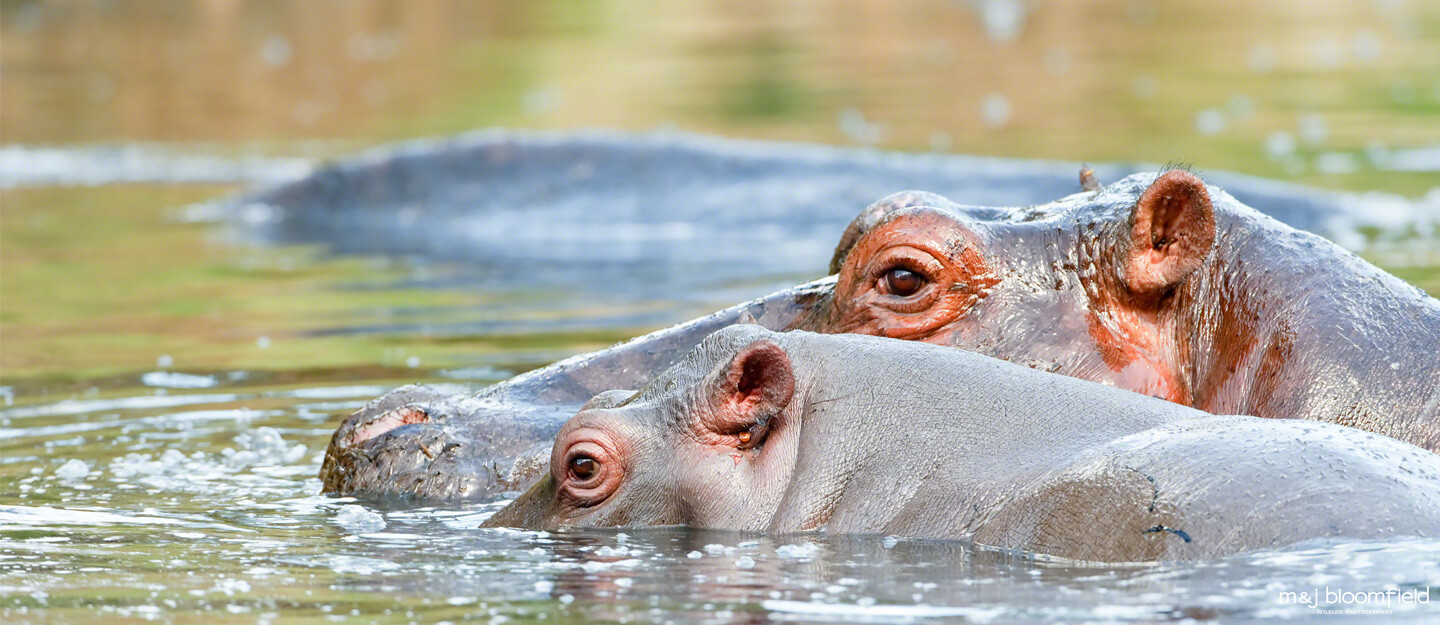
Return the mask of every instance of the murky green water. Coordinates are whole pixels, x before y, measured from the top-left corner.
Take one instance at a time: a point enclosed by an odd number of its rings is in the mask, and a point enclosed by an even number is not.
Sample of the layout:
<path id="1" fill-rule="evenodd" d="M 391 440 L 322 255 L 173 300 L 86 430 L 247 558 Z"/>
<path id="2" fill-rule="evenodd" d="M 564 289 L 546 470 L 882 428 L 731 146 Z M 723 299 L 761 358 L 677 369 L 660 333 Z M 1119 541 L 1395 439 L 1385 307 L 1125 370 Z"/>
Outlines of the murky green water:
<path id="1" fill-rule="evenodd" d="M 203 623 L 547 621 L 1147 621 L 1369 618 L 1326 611 L 1390 610 L 1387 619 L 1429 621 L 1439 613 L 1440 545 L 1434 540 L 1304 547 L 1201 563 L 1132 569 L 1072 567 L 972 549 L 968 545 L 877 537 L 760 537 L 673 530 L 552 535 L 474 529 L 494 506 L 391 510 L 320 495 L 315 475 L 329 435 L 341 416 L 399 384 L 424 381 L 473 388 L 814 276 L 824 263 L 704 292 L 590 299 L 547 288 L 480 289 L 483 265 L 373 256 L 336 256 L 317 246 L 255 246 L 193 207 L 374 143 L 485 126 L 671 128 L 771 139 L 1089 161 L 1176 160 L 1343 189 L 1401 194 L 1434 211 L 1440 187 L 1440 16 L 1434 3 L 1058 2 L 490 2 L 33 2 L 1 0 L 0 7 L 0 608 L 3 623 Z M 1440 254 L 1431 231 L 1358 232 L 1366 256 L 1434 294 L 1440 294 Z M 1395 592 L 1383 606 L 1327 599 L 1328 592 Z M 1284 594 L 1320 591 L 1318 603 Z"/>

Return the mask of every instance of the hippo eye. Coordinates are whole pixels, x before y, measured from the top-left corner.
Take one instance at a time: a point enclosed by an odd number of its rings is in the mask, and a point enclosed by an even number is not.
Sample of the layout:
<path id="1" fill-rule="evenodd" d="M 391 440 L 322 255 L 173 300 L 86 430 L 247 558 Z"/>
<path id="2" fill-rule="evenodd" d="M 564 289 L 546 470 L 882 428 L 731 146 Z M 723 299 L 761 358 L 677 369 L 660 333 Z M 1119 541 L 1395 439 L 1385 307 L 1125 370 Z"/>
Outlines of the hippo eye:
<path id="1" fill-rule="evenodd" d="M 594 459 L 587 456 L 577 456 L 569 461 L 569 468 L 572 475 L 577 479 L 582 481 L 587 480 L 595 475 L 598 468 L 598 464 Z"/>
<path id="2" fill-rule="evenodd" d="M 926 284 L 927 280 L 919 273 L 900 267 L 896 267 L 887 271 L 882 278 L 885 288 L 889 293 L 899 297 L 907 297 L 916 293 Z"/>
<path id="3" fill-rule="evenodd" d="M 741 432 L 737 435 L 738 441 L 742 444 L 748 444 L 752 440 L 753 436 L 750 431 L 746 430 Z"/>

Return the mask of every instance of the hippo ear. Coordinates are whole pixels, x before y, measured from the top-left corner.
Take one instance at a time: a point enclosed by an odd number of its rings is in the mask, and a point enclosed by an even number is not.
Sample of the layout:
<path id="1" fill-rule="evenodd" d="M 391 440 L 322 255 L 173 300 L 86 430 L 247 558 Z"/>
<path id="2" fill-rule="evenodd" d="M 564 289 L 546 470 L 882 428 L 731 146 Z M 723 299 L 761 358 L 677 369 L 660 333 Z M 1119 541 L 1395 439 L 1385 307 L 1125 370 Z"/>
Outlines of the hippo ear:
<path id="1" fill-rule="evenodd" d="M 1215 240 L 1215 217 L 1209 194 L 1204 183 L 1191 173 L 1181 170 L 1171 170 L 1162 174 L 1149 186 L 1136 203 L 1132 214 L 1129 252 L 1122 257 L 1124 283 L 1132 293 L 1148 297 L 1158 297 L 1179 283 L 1200 267 L 1210 252 Z"/>
<path id="2" fill-rule="evenodd" d="M 724 429 L 744 429 L 779 412 L 792 400 L 796 382 L 788 354 L 776 343 L 767 339 L 759 339 L 744 347 L 732 358 L 716 391 L 716 403 L 724 423 L 715 425 Z"/>

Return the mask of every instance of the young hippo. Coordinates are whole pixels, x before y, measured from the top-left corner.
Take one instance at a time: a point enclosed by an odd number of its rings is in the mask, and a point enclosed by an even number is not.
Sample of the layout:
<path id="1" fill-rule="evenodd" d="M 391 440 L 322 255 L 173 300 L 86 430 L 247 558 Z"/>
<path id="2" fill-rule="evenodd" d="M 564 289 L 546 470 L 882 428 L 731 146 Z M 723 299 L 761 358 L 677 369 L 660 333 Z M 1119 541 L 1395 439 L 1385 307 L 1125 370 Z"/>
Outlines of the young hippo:
<path id="1" fill-rule="evenodd" d="M 1204 558 L 1322 538 L 1366 539 L 1440 534 L 1440 457 L 1408 444 L 1332 424 L 1215 415 L 1073 378 L 1054 375 L 959 350 L 864 336 L 775 333 L 749 324 L 720 329 L 640 392 L 614 391 L 600 394 L 560 429 L 547 476 L 485 524 L 552 529 L 571 527 L 674 525 L 779 533 L 817 530 L 973 540 L 977 543 L 1090 561 L 1141 561 Z"/>
<path id="2" fill-rule="evenodd" d="M 1183 170 L 1131 176 L 1113 185 L 1024 210 L 959 206 L 933 194 L 907 191 L 869 206 L 849 227 L 836 250 L 830 271 L 839 275 L 832 302 L 797 327 L 823 332 L 867 334 L 954 346 L 1049 371 L 1116 386 L 1211 412 L 1326 421 L 1353 426 L 1440 451 L 1440 302 L 1320 237 L 1290 228 L 1242 204 Z"/>

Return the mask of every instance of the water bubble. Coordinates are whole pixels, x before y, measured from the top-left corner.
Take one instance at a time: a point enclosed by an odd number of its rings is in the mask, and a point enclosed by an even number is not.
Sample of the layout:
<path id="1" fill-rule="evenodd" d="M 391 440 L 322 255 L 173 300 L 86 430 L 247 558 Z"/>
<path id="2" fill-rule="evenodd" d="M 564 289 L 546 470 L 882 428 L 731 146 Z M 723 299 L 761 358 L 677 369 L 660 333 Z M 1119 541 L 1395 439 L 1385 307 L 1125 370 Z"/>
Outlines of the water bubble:
<path id="1" fill-rule="evenodd" d="M 928 48 L 926 57 L 928 62 L 933 66 L 938 67 L 944 67 L 948 66 L 953 62 L 954 56 L 954 48 L 949 41 L 937 38 L 932 41 Z"/>
<path id="2" fill-rule="evenodd" d="M 1283 131 L 1277 131 L 1270 134 L 1266 141 L 1266 151 L 1273 158 L 1279 159 L 1293 155 L 1296 149 L 1296 142 L 1294 137 L 1290 133 Z"/>
<path id="3" fill-rule="evenodd" d="M 1273 47 L 1268 44 L 1261 43 L 1253 45 L 1250 50 L 1248 57 L 1250 68 L 1254 71 L 1261 73 L 1268 73 L 1276 69 L 1277 62 L 1276 53 Z"/>
<path id="4" fill-rule="evenodd" d="M 390 100 L 391 95 L 390 90 L 384 81 L 378 79 L 367 82 L 362 89 L 362 99 L 368 106 L 375 107 L 380 107 Z"/>
<path id="5" fill-rule="evenodd" d="M 1132 91 L 1137 98 L 1145 100 L 1152 99 L 1158 95 L 1158 84 L 1154 77 L 1148 74 L 1143 74 L 1136 77 L 1132 84 Z"/>
<path id="6" fill-rule="evenodd" d="M 1195 120 L 1195 126 L 1197 131 L 1204 135 L 1214 135 L 1219 133 L 1225 129 L 1227 121 L 1223 112 L 1217 109 L 1205 109 L 1196 114 Z"/>
<path id="7" fill-rule="evenodd" d="M 1382 55 L 1382 42 L 1378 35 L 1372 31 L 1368 30 L 1361 30 L 1356 34 L 1352 44 L 1353 50 L 1356 58 L 1363 62 L 1372 62 L 1378 60 Z"/>
<path id="8" fill-rule="evenodd" d="M 852 107 L 841 111 L 839 118 L 839 125 L 842 133 L 857 143 L 870 146 L 879 144 L 883 138 L 885 131 L 884 124 L 868 121 L 860 110 Z"/>
<path id="9" fill-rule="evenodd" d="M 1309 113 L 1301 116 L 1299 120 L 1299 132 L 1301 137 L 1306 143 L 1314 145 L 1324 142 L 1328 135 L 1328 129 L 1324 119 L 1319 114 Z"/>
<path id="10" fill-rule="evenodd" d="M 271 345 L 271 339 L 267 336 L 262 336 L 257 338 L 256 342 L 256 346 L 261 349 L 268 349 Z"/>
<path id="11" fill-rule="evenodd" d="M 980 17 L 982 26 L 985 32 L 994 42 L 1009 42 L 1018 38 L 1026 17 L 1026 8 L 1023 3 L 1018 0 L 979 0 L 975 6 Z"/>
<path id="12" fill-rule="evenodd" d="M 1364 151 L 1367 161 L 1374 167 L 1379 168 L 1383 168 L 1388 164 L 1390 153 L 1386 145 L 1382 142 L 1378 140 L 1371 140 L 1365 146 Z"/>
<path id="13" fill-rule="evenodd" d="M 753 569 L 756 564 L 755 560 L 750 556 L 742 556 L 735 561 L 736 567 L 743 569 Z"/>
<path id="14" fill-rule="evenodd" d="M 1001 128 L 1011 119 L 1011 107 L 1007 98 L 1003 94 L 993 93 L 986 96 L 982 102 L 981 111 L 982 119 L 986 125 L 992 128 Z"/>
<path id="15" fill-rule="evenodd" d="M 159 387 L 189 389 L 208 388 L 216 386 L 218 382 L 214 376 L 204 376 L 161 371 L 142 373 L 141 380 L 142 384 L 152 387 Z"/>
<path id="16" fill-rule="evenodd" d="M 783 558 L 792 558 L 796 559 L 811 558 L 815 556 L 819 551 L 819 547 L 813 543 L 807 542 L 799 545 L 789 544 L 783 545 L 775 549 L 776 555 Z"/>
<path id="17" fill-rule="evenodd" d="M 55 472 L 55 476 L 60 479 L 68 481 L 80 480 L 88 475 L 90 467 L 86 462 L 78 459 L 70 459 L 58 468 Z"/>
<path id="18" fill-rule="evenodd" d="M 408 368 L 418 368 L 421 363 L 421 359 L 417 356 L 411 356 L 406 359 L 405 363 Z"/>
<path id="19" fill-rule="evenodd" d="M 686 557 L 690 559 L 698 559 L 704 556 L 699 550 L 694 550 L 689 552 Z"/>
<path id="20" fill-rule="evenodd" d="M 97 103 L 104 103 L 110 101 L 114 95 L 115 89 L 114 83 L 108 77 L 102 76 L 97 76 L 90 81 L 88 92 L 88 96 L 91 101 Z"/>
<path id="21" fill-rule="evenodd" d="M 359 61 L 366 61 L 374 59 L 377 55 L 378 45 L 377 37 L 366 33 L 356 32 L 349 37 L 346 43 L 346 50 L 347 54 L 351 59 Z"/>
<path id="22" fill-rule="evenodd" d="M 537 115 L 551 112 L 559 108 L 562 101 L 560 90 L 554 86 L 527 91 L 522 98 L 522 109 L 526 114 Z"/>
<path id="23" fill-rule="evenodd" d="M 935 131 L 930 136 L 929 143 L 931 151 L 938 152 L 947 152 L 953 149 L 953 139 L 949 134 L 943 131 Z"/>
<path id="24" fill-rule="evenodd" d="M 277 34 L 270 37 L 262 44 L 260 52 L 261 59 L 268 65 L 275 68 L 281 67 L 287 64 L 291 57 L 291 45 L 285 37 Z"/>
<path id="25" fill-rule="evenodd" d="M 1044 66 L 1047 72 L 1055 76 L 1060 76 L 1068 73 L 1073 65 L 1071 54 L 1065 47 L 1051 47 L 1046 53 L 1044 60 Z"/>
<path id="26" fill-rule="evenodd" d="M 1339 66 L 1344 56 L 1342 45 L 1334 40 L 1317 41 L 1312 47 L 1312 55 L 1315 62 L 1318 66 L 1327 69 L 1332 69 Z"/>
<path id="27" fill-rule="evenodd" d="M 1352 154 L 1340 152 L 1325 152 L 1316 157 L 1315 166 L 1319 172 L 1329 175 L 1342 175 L 1355 173 L 1359 168 L 1358 159 Z"/>
<path id="28" fill-rule="evenodd" d="M 1227 109 L 1230 115 L 1238 119 L 1249 117 L 1254 113 L 1255 108 L 1255 104 L 1253 99 L 1246 95 L 1240 94 L 1231 97 L 1227 103 Z"/>
<path id="29" fill-rule="evenodd" d="M 342 505 L 333 519 L 335 523 L 350 532 L 356 534 L 377 532 L 385 529 L 387 524 L 383 516 L 360 505 Z"/>
<path id="30" fill-rule="evenodd" d="M 173 366 L 173 360 L 172 356 L 166 354 L 158 357 L 156 361 L 156 366 L 160 368 L 167 368 Z"/>

